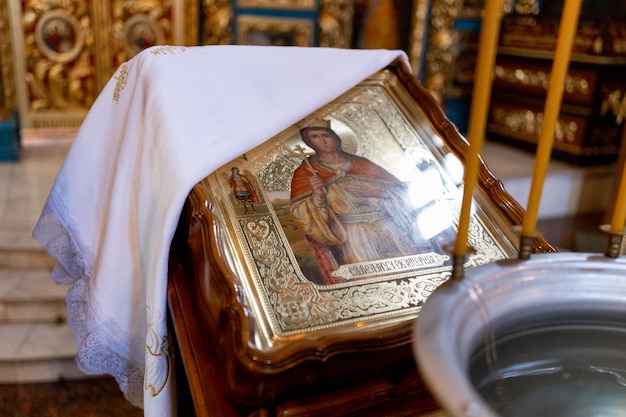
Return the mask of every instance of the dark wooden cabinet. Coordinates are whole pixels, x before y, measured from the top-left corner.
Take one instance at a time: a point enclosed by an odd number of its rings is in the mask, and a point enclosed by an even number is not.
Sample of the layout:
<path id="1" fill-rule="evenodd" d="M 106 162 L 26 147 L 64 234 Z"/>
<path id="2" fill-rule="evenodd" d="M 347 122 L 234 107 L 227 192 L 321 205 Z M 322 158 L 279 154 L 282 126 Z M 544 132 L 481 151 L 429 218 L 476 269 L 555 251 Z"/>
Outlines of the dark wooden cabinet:
<path id="1" fill-rule="evenodd" d="M 563 100 L 555 134 L 553 157 L 579 165 L 613 162 L 618 152 L 623 125 L 622 120 L 626 105 L 626 80 L 623 76 L 626 66 L 626 23 L 618 21 L 603 21 L 596 18 L 589 20 L 583 19 L 579 26 L 564 89 Z M 489 136 L 519 146 L 534 150 L 540 133 L 546 95 L 548 88 L 559 20 L 553 17 L 511 17 L 504 20 L 496 63 L 488 123 Z"/>

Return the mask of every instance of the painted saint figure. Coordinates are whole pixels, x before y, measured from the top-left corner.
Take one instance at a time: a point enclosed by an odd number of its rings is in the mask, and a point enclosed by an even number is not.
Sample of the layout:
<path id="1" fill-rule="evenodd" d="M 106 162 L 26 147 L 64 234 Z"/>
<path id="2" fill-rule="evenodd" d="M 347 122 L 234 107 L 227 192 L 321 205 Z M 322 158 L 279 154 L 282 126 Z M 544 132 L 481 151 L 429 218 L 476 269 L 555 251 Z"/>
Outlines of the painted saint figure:
<path id="1" fill-rule="evenodd" d="M 350 154 L 342 150 L 340 137 L 330 127 L 330 122 L 323 119 L 300 130 L 302 140 L 315 151 L 315 155 L 307 157 L 294 172 L 291 185 L 291 217 L 306 237 L 319 266 L 325 283 L 337 283 L 342 281 L 331 274 L 341 265 L 418 254 L 421 245 L 417 244 L 413 213 L 407 200 L 407 187 L 386 170 L 365 158 Z"/>
<path id="2" fill-rule="evenodd" d="M 230 188 L 236 200 L 244 206 L 244 213 L 248 212 L 248 205 L 253 212 L 256 212 L 255 203 L 260 204 L 260 200 L 256 192 L 253 179 L 249 178 L 248 174 L 242 174 L 238 167 L 231 167 L 231 175 L 229 179 Z"/>

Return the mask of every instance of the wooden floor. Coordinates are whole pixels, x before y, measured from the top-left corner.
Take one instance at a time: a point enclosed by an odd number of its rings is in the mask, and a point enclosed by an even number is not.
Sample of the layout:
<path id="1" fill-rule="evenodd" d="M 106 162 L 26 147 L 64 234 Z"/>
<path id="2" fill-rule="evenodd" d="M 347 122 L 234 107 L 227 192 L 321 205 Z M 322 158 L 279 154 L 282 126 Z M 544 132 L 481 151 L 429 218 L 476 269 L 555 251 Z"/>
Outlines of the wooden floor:
<path id="1" fill-rule="evenodd" d="M 50 261 L 44 262 L 43 251 L 30 235 L 40 213 L 49 189 L 69 147 L 69 140 L 61 138 L 59 147 L 36 143 L 24 148 L 20 162 L 0 162 L 0 404 L 0 417 L 143 417 L 143 411 L 127 402 L 116 382 L 111 377 L 97 377 L 77 376 L 78 371 L 71 355 L 76 351 L 75 343 L 65 323 L 58 323 L 65 316 L 54 311 L 52 301 L 57 299 L 64 309 L 65 288 L 55 285 L 44 270 L 52 268 Z M 8 305 L 14 305 L 29 293 L 33 298 L 19 308 L 24 313 L 19 317 L 10 317 Z M 31 369 L 36 361 L 40 379 L 34 378 L 32 372 L 24 378 L 25 370 Z M 37 334 L 43 335 L 44 340 L 33 340 Z M 47 363 L 50 372 L 46 372 L 42 363 Z M 41 332 L 37 331 L 50 327 L 49 331 Z M 46 322 L 49 314 L 51 323 Z M 47 353 L 45 348 L 54 349 Z M 28 316 L 34 323 L 27 321 Z M 49 356 L 49 360 L 41 359 Z"/>
<path id="2" fill-rule="evenodd" d="M 0 416 L 5 417 L 138 417 L 143 416 L 143 410 L 133 406 L 125 400 L 115 381 L 110 378 L 92 378 L 78 381 L 62 381 L 51 383 L 8 385 L 0 385 Z"/>

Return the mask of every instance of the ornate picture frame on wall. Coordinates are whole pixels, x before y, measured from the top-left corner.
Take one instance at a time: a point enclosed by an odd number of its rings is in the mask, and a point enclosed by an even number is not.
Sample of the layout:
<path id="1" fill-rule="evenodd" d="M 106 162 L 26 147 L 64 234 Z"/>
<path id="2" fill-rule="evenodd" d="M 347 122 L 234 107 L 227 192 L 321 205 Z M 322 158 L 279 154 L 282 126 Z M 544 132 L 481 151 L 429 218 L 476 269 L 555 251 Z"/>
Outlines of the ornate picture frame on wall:
<path id="1" fill-rule="evenodd" d="M 280 1 L 272 0 L 236 0 L 234 3 L 235 7 L 243 9 L 249 8 L 256 9 L 281 10 L 292 10 L 311 11 L 315 11 L 317 7 L 317 2 L 314 0 L 284 0 Z"/>
<path id="2" fill-rule="evenodd" d="M 290 401 L 327 393 L 338 387 L 387 376 L 413 368 L 410 327 L 430 293 L 448 278 L 451 270 L 446 244 L 453 243 L 462 191 L 462 157 L 468 145 L 434 100 L 417 82 L 403 61 L 397 61 L 314 113 L 207 176 L 190 192 L 172 248 L 169 303 L 186 374 L 198 415 L 204 415 L 200 403 L 223 409 L 218 415 L 228 415 L 232 407 L 246 411 L 241 415 L 269 407 L 290 407 Z M 519 244 L 511 226 L 521 223 L 523 211 L 483 164 L 469 240 L 477 252 L 468 258 L 467 267 L 513 256 Z M 322 415 L 325 404 L 322 398 L 307 405 Z M 366 389 L 348 402 L 373 399 Z M 418 396 L 400 398 L 401 403 L 416 401 Z"/>
<path id="3" fill-rule="evenodd" d="M 2 61 L 4 90 L 10 109 L 18 112 L 20 129 L 74 130 L 79 127 L 98 94 L 119 66 L 132 57 L 142 48 L 153 44 L 196 45 L 199 41 L 199 20 L 198 5 L 195 0 L 187 0 L 127 2 L 119 0 L 105 2 L 38 0 L 25 2 L 13 1 L 0 3 L 0 47 L 0 57 Z"/>
<path id="4" fill-rule="evenodd" d="M 52 9 L 43 14 L 40 18 L 35 29 L 35 40 L 41 52 L 50 59 L 56 62 L 63 63 L 71 61 L 77 57 L 84 45 L 84 32 L 75 16 L 63 9 Z"/>
<path id="5" fill-rule="evenodd" d="M 236 18 L 236 43 L 244 45 L 287 46 L 301 46 L 303 47 L 314 46 L 315 42 L 315 24 L 313 19 L 289 17 L 280 17 L 245 14 L 239 14 Z"/>
<path id="6" fill-rule="evenodd" d="M 0 77 L 0 84 L 1 88 L 0 97 L 0 119 L 5 120 L 8 118 L 10 113 L 15 112 L 17 108 L 15 88 L 7 88 L 15 85 L 12 51 L 11 45 L 12 43 L 8 12 L 8 6 L 5 1 L 0 4 L 0 63 L 2 67 L 2 74 Z"/>
<path id="7" fill-rule="evenodd" d="M 202 0 L 200 26 L 201 44 L 240 44 L 248 41 L 247 32 L 258 35 L 266 44 L 276 38 L 281 45 L 286 37 L 293 40 L 295 45 L 346 48 L 352 47 L 354 0 L 323 0 L 316 2 L 309 0 L 290 0 L 286 1 L 264 0 L 240 0 L 235 3 L 223 0 Z M 244 18 L 243 29 L 237 27 L 241 18 Z M 309 35 L 313 43 L 307 43 Z M 259 25 L 265 27 L 260 30 Z"/>
<path id="8" fill-rule="evenodd" d="M 420 82 L 436 99 L 444 108 L 448 117 L 464 132 L 467 128 L 479 34 L 484 2 L 480 0 L 465 0 L 452 2 L 445 0 L 413 0 L 410 29 L 407 51 L 413 71 Z M 531 16 L 539 13 L 541 2 L 537 0 L 504 0 L 503 11 L 505 15 L 514 13 Z"/>
<path id="9" fill-rule="evenodd" d="M 160 45 L 164 43 L 164 37 L 162 28 L 149 16 L 143 13 L 139 13 L 132 16 L 124 22 L 123 29 L 123 48 L 129 60 L 143 50 L 154 45 Z"/>

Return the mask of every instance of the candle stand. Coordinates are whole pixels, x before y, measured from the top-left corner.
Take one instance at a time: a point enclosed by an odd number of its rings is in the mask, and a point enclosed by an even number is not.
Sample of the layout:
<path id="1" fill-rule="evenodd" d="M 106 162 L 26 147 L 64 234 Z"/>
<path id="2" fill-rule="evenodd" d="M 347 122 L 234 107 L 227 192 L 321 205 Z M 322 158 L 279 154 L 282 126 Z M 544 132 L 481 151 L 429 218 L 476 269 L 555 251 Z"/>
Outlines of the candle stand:
<path id="1" fill-rule="evenodd" d="M 414 326 L 414 356 L 428 387 L 449 417 L 527 417 L 622 415 L 626 405 L 626 359 L 623 354 L 626 343 L 626 260 L 620 257 L 626 211 L 626 173 L 620 185 L 611 224 L 600 227 L 610 235 L 605 254 L 585 253 L 560 253 L 532 254 L 532 242 L 537 237 L 536 220 L 541 194 L 554 139 L 556 122 L 562 98 L 564 82 L 581 5 L 581 0 L 566 0 L 564 7 L 537 154 L 527 210 L 519 231 L 520 239 L 518 259 L 499 260 L 463 271 L 464 239 L 464 206 L 461 211 L 458 241 L 453 255 L 454 267 L 452 277 L 428 298 Z M 484 114 L 469 122 L 482 126 Z M 472 165 L 467 164 L 466 178 L 473 176 Z M 495 4 L 496 0 L 485 4 L 486 13 Z"/>
<path id="2" fill-rule="evenodd" d="M 615 232 L 611 231 L 610 225 L 601 225 L 600 229 L 608 235 L 608 240 L 605 255 L 610 258 L 617 258 L 620 256 L 623 239 L 625 232 Z"/>

